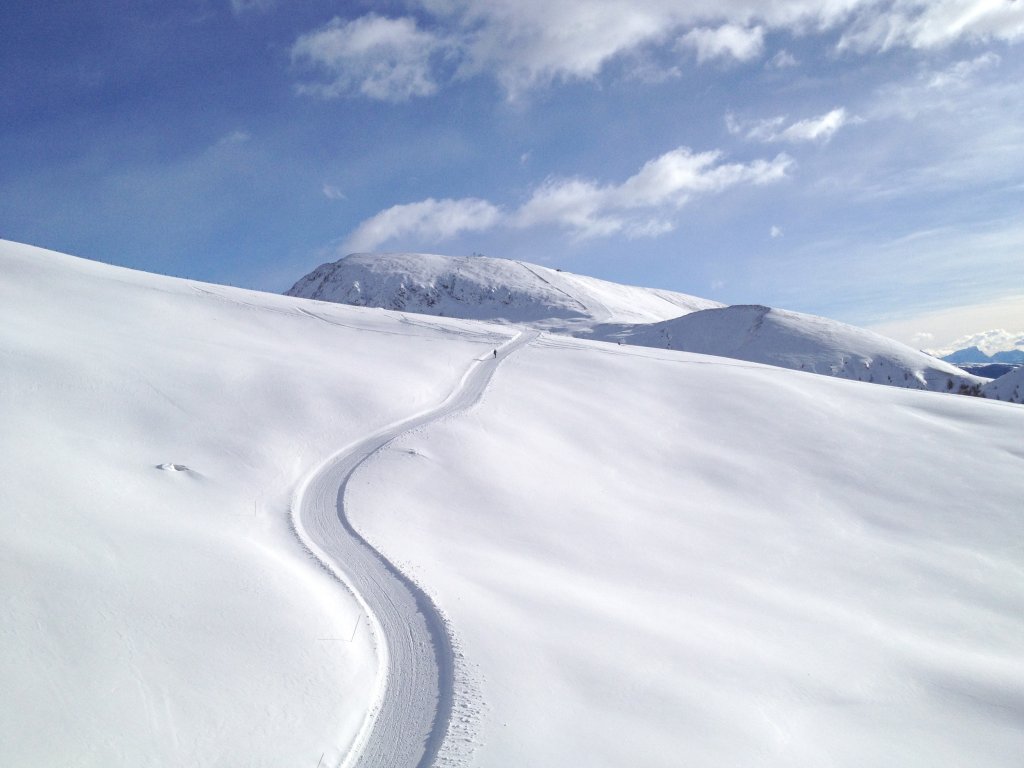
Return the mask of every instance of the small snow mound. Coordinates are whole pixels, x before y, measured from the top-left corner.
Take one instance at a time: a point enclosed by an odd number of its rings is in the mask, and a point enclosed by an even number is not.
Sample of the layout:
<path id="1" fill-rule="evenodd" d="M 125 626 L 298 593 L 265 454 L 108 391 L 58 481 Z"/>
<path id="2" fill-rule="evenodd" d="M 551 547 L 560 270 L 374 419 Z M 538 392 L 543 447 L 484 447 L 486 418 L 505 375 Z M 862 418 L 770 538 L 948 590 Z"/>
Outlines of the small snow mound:
<path id="1" fill-rule="evenodd" d="M 190 471 L 187 465 L 171 463 L 163 463 L 155 466 L 157 469 L 174 472 Z"/>

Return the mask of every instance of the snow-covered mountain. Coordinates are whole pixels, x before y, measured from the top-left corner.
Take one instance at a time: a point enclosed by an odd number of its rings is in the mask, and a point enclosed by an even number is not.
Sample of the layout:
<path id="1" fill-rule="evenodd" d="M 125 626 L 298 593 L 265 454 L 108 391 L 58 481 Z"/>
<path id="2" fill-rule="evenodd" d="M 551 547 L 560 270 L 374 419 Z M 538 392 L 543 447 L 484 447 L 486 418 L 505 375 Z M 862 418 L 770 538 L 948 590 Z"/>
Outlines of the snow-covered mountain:
<path id="1" fill-rule="evenodd" d="M 876 333 L 822 317 L 755 305 L 737 305 L 700 311 L 659 323 L 618 329 L 611 327 L 597 328 L 595 336 L 626 343 L 716 355 L 861 381 L 935 391 L 974 392 L 987 380 L 967 373 L 950 364 Z"/>
<path id="2" fill-rule="evenodd" d="M 514 768 L 523 766 L 845 768 L 906 766 L 1020 768 L 1024 731 L 1019 713 L 1024 697 L 1024 572 L 1021 568 L 1024 407 L 1003 402 L 879 387 L 676 350 L 617 345 L 497 324 L 335 305 L 146 274 L 0 241 L 0 637 L 0 762 L 5 766 L 271 766 Z"/>
<path id="3" fill-rule="evenodd" d="M 1018 403 L 1024 403 L 1024 367 L 1019 367 L 989 382 L 982 387 L 981 391 L 984 397 Z"/>
<path id="4" fill-rule="evenodd" d="M 975 345 L 951 353 L 942 357 L 942 360 L 958 365 L 968 363 L 978 364 L 985 363 L 993 363 L 1013 365 L 1019 365 L 1024 364 L 1024 349 L 1015 349 L 1001 350 L 988 354 Z"/>
<path id="5" fill-rule="evenodd" d="M 560 332 L 584 332 L 601 323 L 650 323 L 707 308 L 723 306 L 719 303 L 670 291 L 627 286 L 518 261 L 477 256 L 459 257 L 415 253 L 382 253 L 378 254 L 352 254 L 336 262 L 324 264 L 297 282 L 285 295 L 339 303 L 469 319 L 528 324 L 536 328 Z"/>
<path id="6" fill-rule="evenodd" d="M 974 391 L 987 380 L 875 333 L 821 317 L 757 306 L 724 307 L 717 302 L 661 290 L 626 286 L 517 261 L 482 257 L 461 257 L 404 253 L 400 254 L 355 254 L 319 267 L 290 288 L 287 295 L 361 306 L 370 306 L 435 315 L 526 324 L 536 328 L 588 338 L 722 356 L 856 380 L 911 388 L 953 392 Z"/>

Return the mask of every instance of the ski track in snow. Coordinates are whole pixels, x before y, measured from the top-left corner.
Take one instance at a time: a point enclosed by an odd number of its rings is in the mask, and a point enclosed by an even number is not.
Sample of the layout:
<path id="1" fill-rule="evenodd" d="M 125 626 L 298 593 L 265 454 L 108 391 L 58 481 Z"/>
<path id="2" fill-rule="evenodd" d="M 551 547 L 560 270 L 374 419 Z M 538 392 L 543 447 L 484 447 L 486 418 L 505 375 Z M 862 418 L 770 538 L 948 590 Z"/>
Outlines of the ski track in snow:
<path id="1" fill-rule="evenodd" d="M 447 399 L 435 407 L 384 428 L 342 449 L 313 472 L 298 489 L 293 507 L 293 525 L 306 547 L 351 590 L 362 607 L 374 639 L 381 669 L 372 706 L 342 765 L 348 768 L 426 768 L 436 761 L 448 731 L 454 706 L 455 656 L 444 619 L 428 595 L 353 529 L 344 506 L 345 489 L 353 474 L 368 458 L 404 433 L 468 408 L 480 400 L 497 367 L 512 352 L 536 339 L 537 332 L 523 331 L 499 348 L 497 360 L 490 355 L 474 361 Z"/>

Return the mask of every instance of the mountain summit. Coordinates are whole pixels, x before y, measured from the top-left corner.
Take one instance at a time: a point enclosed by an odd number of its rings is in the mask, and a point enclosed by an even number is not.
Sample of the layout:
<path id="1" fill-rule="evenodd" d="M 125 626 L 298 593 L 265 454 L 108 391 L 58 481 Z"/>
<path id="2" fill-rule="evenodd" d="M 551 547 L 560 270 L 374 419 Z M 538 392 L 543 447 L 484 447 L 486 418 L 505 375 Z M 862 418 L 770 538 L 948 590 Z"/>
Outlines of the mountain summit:
<path id="1" fill-rule="evenodd" d="M 481 256 L 459 257 L 417 253 L 359 253 L 322 265 L 296 283 L 285 295 L 338 303 L 461 318 L 523 324 L 553 332 L 585 333 L 599 324 L 637 324 L 658 322 L 699 310 L 723 306 L 719 303 L 671 291 L 628 286 L 518 261 Z"/>
<path id="2" fill-rule="evenodd" d="M 415 253 L 359 253 L 319 267 L 286 291 L 291 296 L 425 314 L 527 325 L 542 330 L 605 341 L 715 355 L 837 377 L 916 389 L 976 394 L 987 379 L 967 373 L 953 365 L 878 334 L 826 318 L 756 305 L 724 306 L 718 302 L 663 290 L 628 286 L 518 261 L 479 256 L 460 257 Z"/>

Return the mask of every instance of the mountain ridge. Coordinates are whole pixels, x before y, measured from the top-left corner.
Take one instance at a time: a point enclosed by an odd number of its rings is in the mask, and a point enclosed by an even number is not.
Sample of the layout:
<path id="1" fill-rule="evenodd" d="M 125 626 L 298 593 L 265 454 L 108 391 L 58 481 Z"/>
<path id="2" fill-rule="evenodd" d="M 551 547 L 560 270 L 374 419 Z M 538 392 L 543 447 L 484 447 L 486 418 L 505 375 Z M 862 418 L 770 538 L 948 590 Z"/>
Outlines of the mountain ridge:
<path id="1" fill-rule="evenodd" d="M 663 320 L 693 311 L 723 306 L 718 302 L 671 291 L 623 285 L 524 262 L 481 256 L 459 257 L 417 253 L 358 253 L 321 265 L 295 283 L 285 295 L 332 302 L 470 319 L 527 324 L 539 329 L 565 333 L 582 333 L 601 323 L 643 323 Z"/>
<path id="2" fill-rule="evenodd" d="M 321 265 L 295 283 L 286 295 L 348 304 L 463 318 L 521 324 L 547 331 L 602 341 L 709 354 L 848 379 L 916 389 L 977 395 L 988 379 L 964 371 L 950 363 L 873 332 L 822 317 L 757 305 L 730 306 L 682 293 L 624 285 L 519 261 L 480 256 L 463 257 L 410 253 L 358 253 Z"/>

